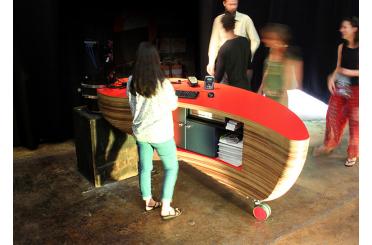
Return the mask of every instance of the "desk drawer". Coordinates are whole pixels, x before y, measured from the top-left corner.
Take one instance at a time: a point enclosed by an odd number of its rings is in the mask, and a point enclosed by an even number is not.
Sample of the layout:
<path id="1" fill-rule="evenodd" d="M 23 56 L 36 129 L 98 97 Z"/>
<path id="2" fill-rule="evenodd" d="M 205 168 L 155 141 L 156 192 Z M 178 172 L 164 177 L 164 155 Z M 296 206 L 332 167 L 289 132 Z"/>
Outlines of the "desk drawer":
<path id="1" fill-rule="evenodd" d="M 218 126 L 214 124 L 192 119 L 187 119 L 187 123 L 185 127 L 186 129 L 186 149 L 197 153 L 211 157 L 217 157 L 218 144 L 220 133 L 221 135 L 221 130 Z"/>

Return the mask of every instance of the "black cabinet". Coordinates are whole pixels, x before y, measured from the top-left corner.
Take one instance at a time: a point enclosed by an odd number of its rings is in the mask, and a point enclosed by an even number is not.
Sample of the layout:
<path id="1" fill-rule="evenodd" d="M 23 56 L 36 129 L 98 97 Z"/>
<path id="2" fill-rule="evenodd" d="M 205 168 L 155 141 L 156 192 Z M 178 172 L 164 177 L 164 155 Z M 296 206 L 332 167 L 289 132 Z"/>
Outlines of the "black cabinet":
<path id="1" fill-rule="evenodd" d="M 121 180 L 138 175 L 138 159 L 137 148 L 135 140 L 132 136 L 126 134 L 115 128 L 100 115 L 102 114 L 92 113 L 83 106 L 74 108 L 75 148 L 76 146 L 77 164 L 78 170 L 97 187 L 101 186 L 108 182 Z"/>
<path id="2" fill-rule="evenodd" d="M 211 157 L 217 157 L 218 143 L 220 135 L 222 130 L 219 124 L 203 121 L 203 120 L 187 118 L 186 129 L 186 149 L 197 153 Z"/>
<path id="3" fill-rule="evenodd" d="M 224 124 L 200 118 L 194 117 L 189 115 L 188 109 L 179 108 L 173 112 L 174 128 L 175 139 L 177 147 L 181 148 L 201 154 L 206 156 L 213 157 L 217 157 L 218 145 L 219 137 L 224 131 Z"/>

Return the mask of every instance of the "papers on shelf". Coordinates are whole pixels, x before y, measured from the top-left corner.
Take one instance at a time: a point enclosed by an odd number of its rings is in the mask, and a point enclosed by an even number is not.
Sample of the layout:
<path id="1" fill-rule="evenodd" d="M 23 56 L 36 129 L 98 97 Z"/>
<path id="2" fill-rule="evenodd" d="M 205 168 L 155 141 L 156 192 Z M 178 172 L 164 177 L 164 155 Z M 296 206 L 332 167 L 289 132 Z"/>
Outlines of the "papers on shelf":
<path id="1" fill-rule="evenodd" d="M 243 147 L 243 143 L 236 134 L 228 134 L 221 136 L 218 145 L 219 146 L 218 155 L 219 159 L 220 159 L 226 162 L 235 166 L 239 166 L 242 164 L 243 152 L 242 154 Z"/>
<path id="2" fill-rule="evenodd" d="M 233 165 L 237 167 L 242 165 L 242 158 L 238 159 L 236 158 L 232 158 L 223 154 L 219 153 L 219 159 L 223 161 Z"/>
<path id="3" fill-rule="evenodd" d="M 226 148 L 220 145 L 219 152 L 220 152 L 227 155 L 234 156 L 242 157 L 242 151 L 237 150 L 229 148 Z"/>
<path id="4" fill-rule="evenodd" d="M 242 140 L 240 140 L 238 136 L 234 134 L 227 134 L 222 136 L 221 135 L 219 142 L 227 145 L 243 149 L 243 144 Z"/>

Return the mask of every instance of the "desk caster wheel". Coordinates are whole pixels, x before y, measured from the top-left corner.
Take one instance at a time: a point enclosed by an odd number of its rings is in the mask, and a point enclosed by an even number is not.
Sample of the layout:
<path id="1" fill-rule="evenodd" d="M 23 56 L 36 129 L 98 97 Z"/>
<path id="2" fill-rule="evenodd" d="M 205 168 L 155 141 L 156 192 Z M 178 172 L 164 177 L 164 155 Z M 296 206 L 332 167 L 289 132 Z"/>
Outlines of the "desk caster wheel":
<path id="1" fill-rule="evenodd" d="M 271 213 L 271 209 L 269 205 L 265 203 L 257 203 L 254 208 L 253 210 L 253 214 L 256 219 L 260 221 L 264 221 L 269 217 Z"/>

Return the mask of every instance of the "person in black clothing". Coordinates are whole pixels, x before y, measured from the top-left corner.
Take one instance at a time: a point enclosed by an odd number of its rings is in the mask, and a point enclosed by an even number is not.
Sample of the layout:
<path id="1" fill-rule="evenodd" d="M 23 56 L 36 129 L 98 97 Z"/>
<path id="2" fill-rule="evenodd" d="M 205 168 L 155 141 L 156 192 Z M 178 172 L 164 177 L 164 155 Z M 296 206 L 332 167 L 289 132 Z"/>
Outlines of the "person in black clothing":
<path id="1" fill-rule="evenodd" d="M 247 70 L 251 68 L 251 57 L 250 40 L 244 37 L 240 36 L 234 34 L 235 22 L 235 16 L 229 13 L 225 13 L 221 20 L 224 29 L 227 41 L 222 45 L 218 53 L 216 61 L 215 78 L 216 81 L 244 89 L 251 90 L 250 82 L 248 77 Z"/>

